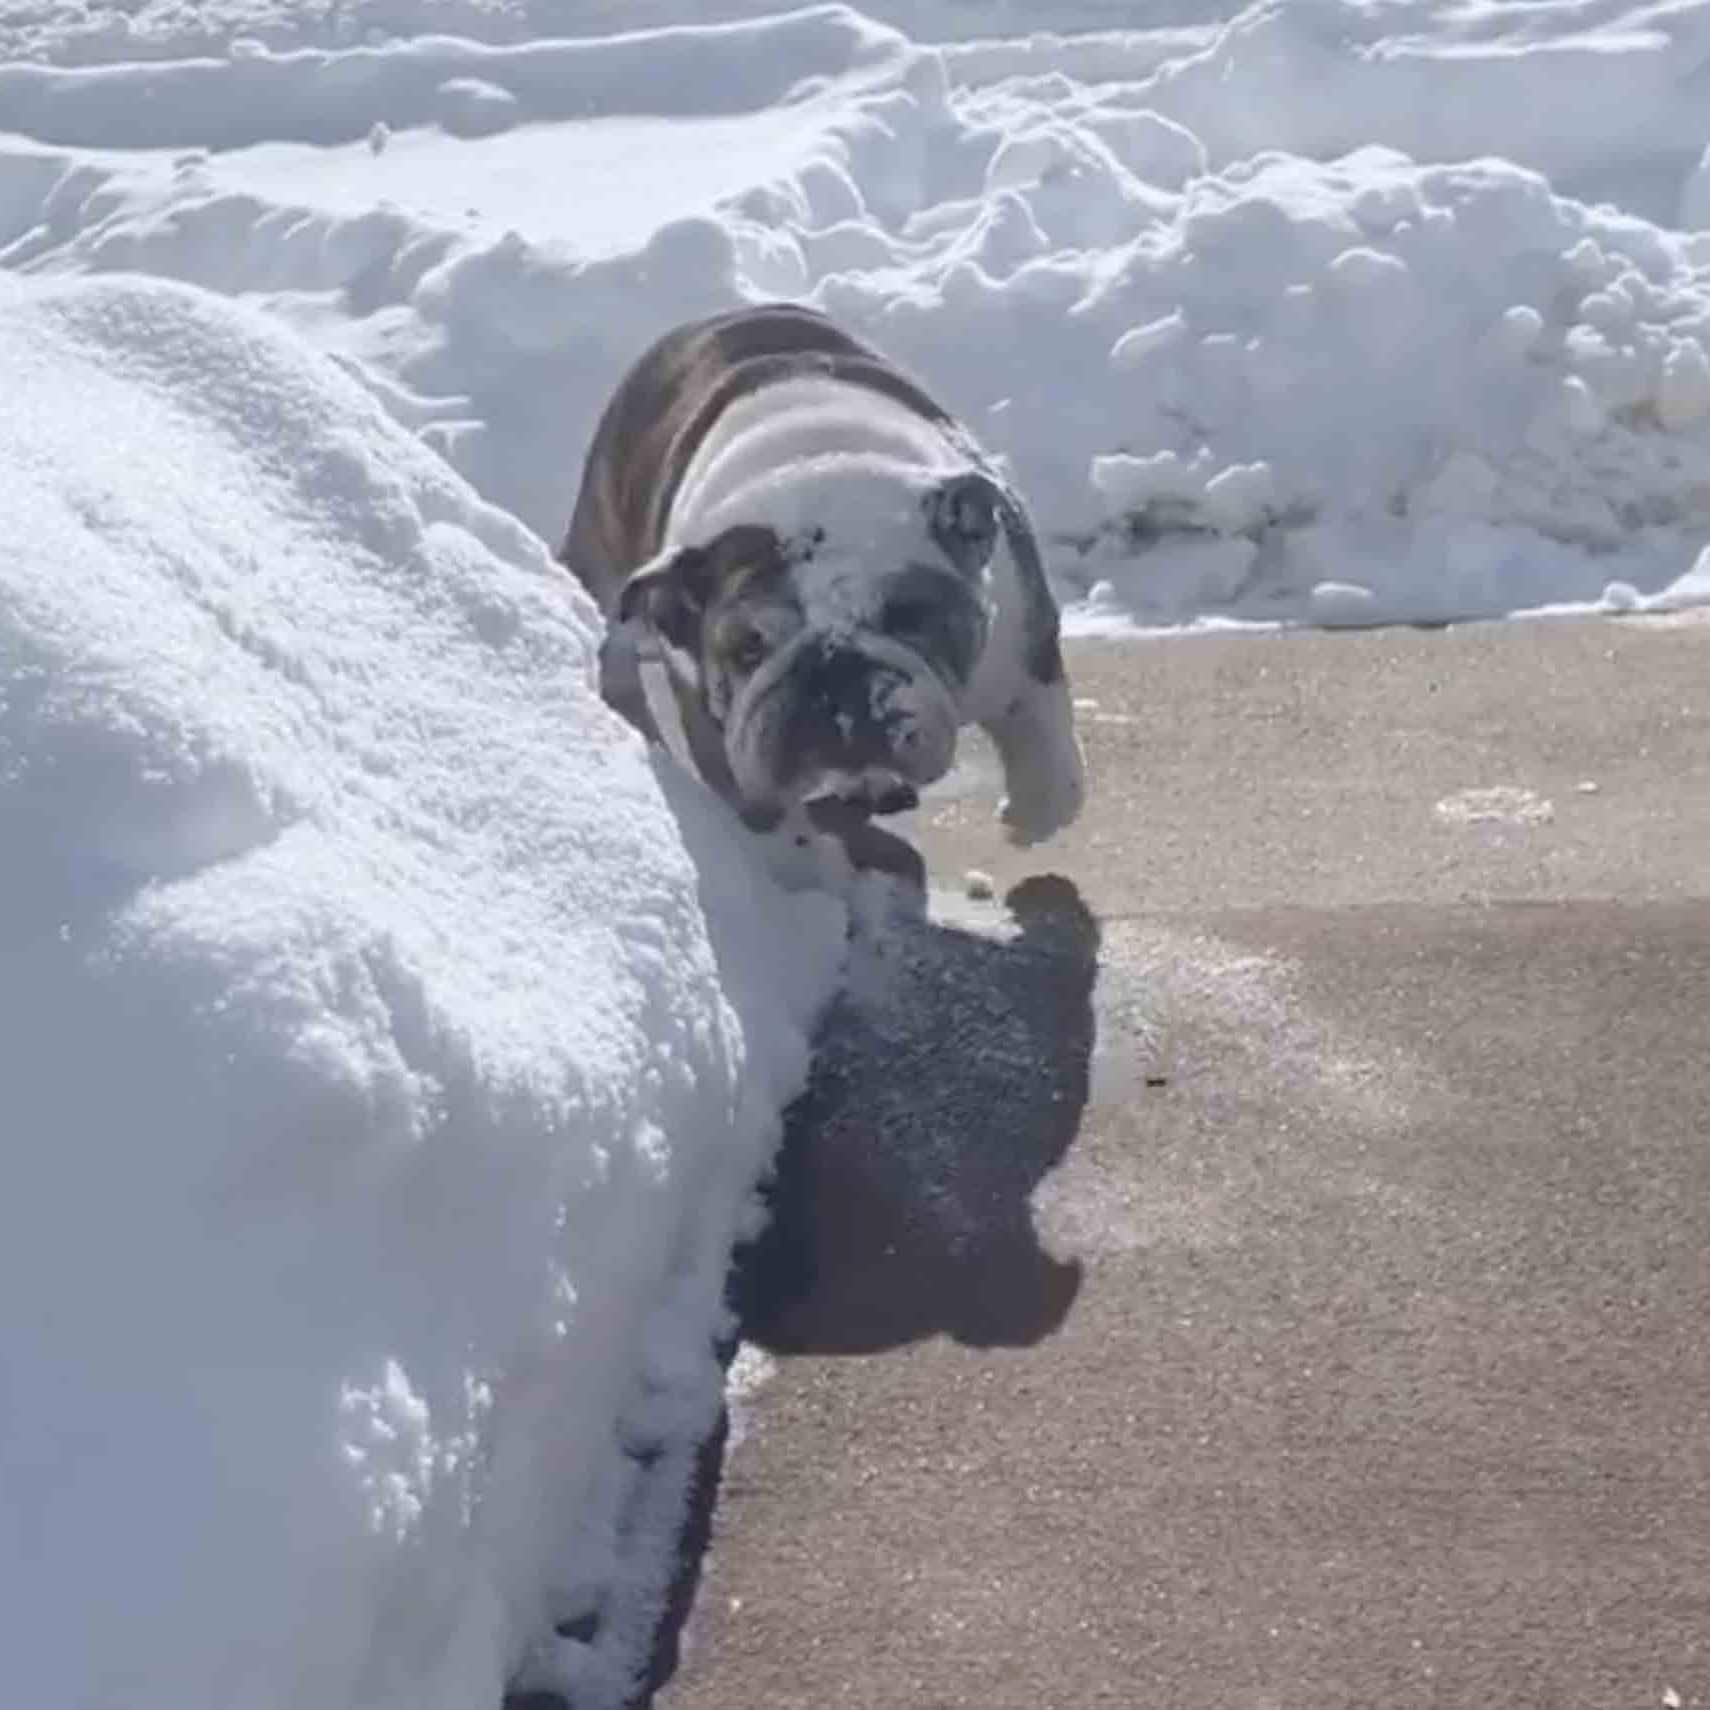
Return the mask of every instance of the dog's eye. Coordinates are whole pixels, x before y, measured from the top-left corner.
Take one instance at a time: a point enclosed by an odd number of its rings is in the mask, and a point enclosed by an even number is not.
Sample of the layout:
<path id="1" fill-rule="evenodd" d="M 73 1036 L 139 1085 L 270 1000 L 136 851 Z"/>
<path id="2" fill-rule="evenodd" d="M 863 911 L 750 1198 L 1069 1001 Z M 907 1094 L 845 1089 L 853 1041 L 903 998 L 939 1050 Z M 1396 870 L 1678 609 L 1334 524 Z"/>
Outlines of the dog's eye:
<path id="1" fill-rule="evenodd" d="M 934 619 L 934 611 L 931 603 L 919 598 L 902 597 L 886 603 L 883 615 L 883 627 L 887 632 L 918 635 L 930 627 Z"/>
<path id="2" fill-rule="evenodd" d="M 725 650 L 727 660 L 734 669 L 746 673 L 756 670 L 764 661 L 768 652 L 767 640 L 759 630 L 750 628 L 739 632 L 730 639 Z"/>

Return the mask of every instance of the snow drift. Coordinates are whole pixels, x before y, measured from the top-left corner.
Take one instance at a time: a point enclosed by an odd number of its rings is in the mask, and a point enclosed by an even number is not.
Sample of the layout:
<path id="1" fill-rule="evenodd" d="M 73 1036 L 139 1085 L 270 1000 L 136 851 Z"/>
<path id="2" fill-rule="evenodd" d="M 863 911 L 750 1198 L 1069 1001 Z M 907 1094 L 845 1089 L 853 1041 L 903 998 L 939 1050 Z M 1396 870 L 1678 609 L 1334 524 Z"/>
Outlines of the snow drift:
<path id="1" fill-rule="evenodd" d="M 1013 466 L 1047 533 L 1052 568 L 1081 625 L 1442 620 L 1554 607 L 1654 609 L 1704 600 L 1710 519 L 1710 245 L 1699 68 L 1710 51 L 1710 3 L 1630 10 L 1554 0 L 1523 8 L 1262 0 L 1232 15 L 1182 0 L 1140 28 L 1098 0 L 1028 11 L 1026 37 L 922 44 L 895 26 L 964 39 L 975 12 L 950 0 L 872 19 L 840 5 L 773 14 L 732 0 L 710 22 L 678 0 L 550 15 L 533 1 L 321 12 L 239 0 L 200 12 L 148 5 L 125 32 L 102 7 L 18 30 L 42 62 L 0 68 L 0 105 L 23 136 L 0 145 L 0 264 L 31 272 L 133 269 L 185 279 L 267 306 L 341 359 L 488 498 L 550 541 L 599 408 L 627 364 L 668 324 L 745 300 L 782 296 L 818 304 L 910 365 Z M 1021 29 L 1013 8 L 980 27 Z M 482 41 L 422 34 L 442 23 Z"/>
<path id="2" fill-rule="evenodd" d="M 718 1405 L 718 1293 L 729 1249 L 805 1061 L 804 1031 L 842 952 L 837 908 L 771 892 L 713 811 L 678 780 L 674 814 L 641 744 L 589 690 L 594 614 L 525 530 L 484 503 L 333 366 L 254 313 L 173 284 L 0 282 L 0 1083 L 6 1090 L 0 1209 L 0 1585 L 5 1586 L 8 1696 L 15 1703 L 254 1709 L 493 1705 L 512 1670 L 581 1688 L 578 1704 L 614 1703 L 651 1622 L 688 1451 Z M 567 1620 L 578 1638 L 536 1644 Z"/>

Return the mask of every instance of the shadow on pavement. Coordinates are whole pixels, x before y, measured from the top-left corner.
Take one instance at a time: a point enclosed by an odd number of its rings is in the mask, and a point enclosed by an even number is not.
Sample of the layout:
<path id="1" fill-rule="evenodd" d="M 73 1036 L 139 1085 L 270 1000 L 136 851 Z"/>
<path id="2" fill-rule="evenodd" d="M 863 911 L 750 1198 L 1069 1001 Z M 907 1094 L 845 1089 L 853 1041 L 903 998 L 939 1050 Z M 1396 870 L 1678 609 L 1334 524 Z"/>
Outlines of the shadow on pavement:
<path id="1" fill-rule="evenodd" d="M 1073 1144 L 1085 1106 L 1095 1032 L 1093 1002 L 1100 934 L 1093 916 L 1070 881 L 1057 876 L 1029 878 L 1004 899 L 1020 932 L 1004 940 L 914 918 L 897 919 L 853 949 L 850 983 L 824 1020 L 808 1088 L 788 1111 L 765 1232 L 736 1256 L 728 1288 L 742 1338 L 781 1353 L 872 1353 L 940 1333 L 977 1346 L 1032 1345 L 1060 1327 L 1080 1290 L 1081 1267 L 1053 1259 L 1038 1242 L 1029 1205 L 1033 1189 Z M 712 1532 L 729 1427 L 724 1414 L 699 1453 L 673 1577 L 648 1670 L 630 1706 L 642 1710 L 674 1676 Z M 538 1710 L 514 1697 L 506 1710 Z"/>
<path id="2" fill-rule="evenodd" d="M 850 984 L 825 1021 L 809 1087 L 788 1112 L 765 1233 L 738 1257 L 731 1294 L 745 1337 L 777 1352 L 868 1353 L 942 1332 L 970 1346 L 1030 1345 L 1063 1321 L 1080 1287 L 1080 1266 L 1052 1259 L 1035 1238 L 1029 1196 L 1075 1138 L 1087 1096 L 1099 930 L 1074 885 L 1059 876 L 1028 879 L 1005 899 L 1021 932 L 1005 941 L 925 921 L 900 921 L 856 948 Z"/>

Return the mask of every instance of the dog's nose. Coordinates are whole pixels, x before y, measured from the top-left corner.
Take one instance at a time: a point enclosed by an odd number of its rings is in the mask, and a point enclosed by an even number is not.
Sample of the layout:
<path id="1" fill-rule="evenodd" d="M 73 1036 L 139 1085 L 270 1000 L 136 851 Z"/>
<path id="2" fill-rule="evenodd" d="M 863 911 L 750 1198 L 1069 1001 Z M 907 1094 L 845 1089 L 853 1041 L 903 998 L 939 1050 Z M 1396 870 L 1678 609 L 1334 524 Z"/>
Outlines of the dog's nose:
<path id="1" fill-rule="evenodd" d="M 874 668 L 872 662 L 856 649 L 831 642 L 820 642 L 812 666 L 815 692 L 829 706 L 841 711 L 870 711 L 872 683 Z"/>
<path id="2" fill-rule="evenodd" d="M 857 774 L 890 771 L 912 784 L 928 783 L 947 769 L 954 740 L 953 727 L 929 716 L 921 688 L 907 672 L 844 641 L 828 637 L 810 643 L 799 663 L 797 714 L 789 723 L 787 775 L 800 776 L 815 772 Z"/>
<path id="3" fill-rule="evenodd" d="M 874 662 L 853 648 L 826 641 L 819 646 L 810 668 L 810 702 L 824 732 L 834 733 L 839 745 L 856 750 L 883 739 L 894 720 L 886 705 L 887 691 L 902 674 Z"/>

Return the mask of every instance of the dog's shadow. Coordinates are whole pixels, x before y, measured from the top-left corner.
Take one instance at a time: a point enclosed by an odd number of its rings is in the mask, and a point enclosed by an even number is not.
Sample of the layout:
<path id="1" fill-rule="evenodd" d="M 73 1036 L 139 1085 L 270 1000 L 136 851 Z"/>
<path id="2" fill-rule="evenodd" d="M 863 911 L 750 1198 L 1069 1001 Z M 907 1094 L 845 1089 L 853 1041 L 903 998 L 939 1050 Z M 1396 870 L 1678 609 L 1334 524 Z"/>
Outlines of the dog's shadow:
<path id="1" fill-rule="evenodd" d="M 1053 1258 L 1037 1240 L 1030 1209 L 1033 1189 L 1073 1144 L 1085 1108 L 1095 1031 L 1093 999 L 1100 935 L 1094 918 L 1068 879 L 1029 878 L 1005 898 L 1019 933 L 1003 939 L 906 915 L 855 937 L 849 984 L 822 1021 L 809 1085 L 788 1111 L 776 1170 L 766 1190 L 769 1224 L 734 1260 L 728 1288 L 739 1331 L 724 1348 L 727 1360 L 741 1338 L 783 1354 L 868 1354 L 941 1333 L 970 1346 L 1021 1346 L 1037 1342 L 1062 1324 L 1080 1288 L 1081 1266 Z M 675 1673 L 714 1526 L 729 1420 L 725 1414 L 700 1450 L 673 1576 L 649 1664 L 630 1709 L 642 1710 Z M 920 865 L 896 854 L 900 840 L 878 832 L 858 860 L 911 880 Z"/>
<path id="2" fill-rule="evenodd" d="M 787 1113 L 783 1145 L 767 1194 L 771 1221 L 735 1263 L 730 1294 L 744 1337 L 777 1352 L 868 1353 L 939 1333 L 973 1346 L 1033 1344 L 1059 1326 L 1079 1291 L 1080 1268 L 1047 1254 L 1035 1236 L 1031 1192 L 1074 1140 L 1086 1099 L 1094 1032 L 1093 990 L 1099 944 L 1098 926 L 1073 885 L 1061 877 L 1026 880 L 1005 899 L 1019 932 L 1005 939 L 909 917 L 854 940 L 849 985 L 824 1018 L 809 1086 Z"/>

